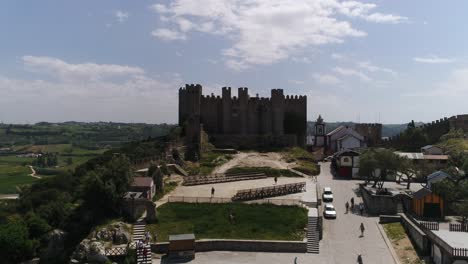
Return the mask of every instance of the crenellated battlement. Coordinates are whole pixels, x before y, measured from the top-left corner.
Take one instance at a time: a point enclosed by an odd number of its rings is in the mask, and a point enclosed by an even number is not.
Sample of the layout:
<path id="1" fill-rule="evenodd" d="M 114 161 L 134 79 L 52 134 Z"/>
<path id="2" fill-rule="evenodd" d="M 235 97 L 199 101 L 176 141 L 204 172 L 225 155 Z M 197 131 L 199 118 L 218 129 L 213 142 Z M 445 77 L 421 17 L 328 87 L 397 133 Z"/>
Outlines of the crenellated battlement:
<path id="1" fill-rule="evenodd" d="M 207 95 L 203 95 L 201 85 L 187 84 L 184 89 L 182 86 L 179 90 L 179 124 L 185 124 L 194 114 L 199 113 L 199 117 L 196 118 L 197 122 L 203 125 L 204 130 L 209 134 L 218 135 L 264 135 L 281 136 L 287 133 L 292 134 L 298 137 L 299 146 L 305 145 L 306 123 L 306 106 L 307 100 L 306 96 L 290 95 L 285 96 L 282 89 L 271 89 L 271 97 L 260 97 L 257 93 L 255 97 L 250 97 L 248 91 L 248 87 L 239 87 L 236 95 L 234 95 L 231 87 L 221 87 L 221 96 L 213 94 Z M 305 125 L 284 125 L 296 122 L 299 120 L 303 121 Z"/>

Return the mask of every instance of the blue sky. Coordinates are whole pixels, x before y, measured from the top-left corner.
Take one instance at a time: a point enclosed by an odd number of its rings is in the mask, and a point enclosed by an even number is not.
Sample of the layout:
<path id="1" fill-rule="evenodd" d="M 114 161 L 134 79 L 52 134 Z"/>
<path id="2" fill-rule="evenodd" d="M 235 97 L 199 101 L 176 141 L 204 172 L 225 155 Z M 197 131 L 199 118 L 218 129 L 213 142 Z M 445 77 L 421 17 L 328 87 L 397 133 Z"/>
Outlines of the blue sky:
<path id="1" fill-rule="evenodd" d="M 29 123 L 40 121 L 121 121 L 125 122 L 174 123 L 177 119 L 177 90 L 186 83 L 201 83 L 205 92 L 219 94 L 222 86 L 249 87 L 250 95 L 268 96 L 271 88 L 283 88 L 286 94 L 304 94 L 308 96 L 308 119 L 313 120 L 320 114 L 328 121 L 348 121 L 402 123 L 412 120 L 427 121 L 467 112 L 468 84 L 468 62 L 467 1 L 380 1 L 296 0 L 256 0 L 98 1 L 32 1 L 2 0 L 0 6 L 0 122 Z"/>

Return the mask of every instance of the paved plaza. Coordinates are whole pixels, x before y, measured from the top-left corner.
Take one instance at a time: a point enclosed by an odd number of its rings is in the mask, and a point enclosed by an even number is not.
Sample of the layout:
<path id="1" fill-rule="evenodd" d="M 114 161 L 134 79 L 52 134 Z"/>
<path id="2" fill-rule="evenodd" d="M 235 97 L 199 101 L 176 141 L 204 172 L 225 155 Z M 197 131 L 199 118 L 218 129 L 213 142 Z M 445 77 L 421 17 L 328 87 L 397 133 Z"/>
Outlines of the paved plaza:
<path id="1" fill-rule="evenodd" d="M 320 243 L 320 254 L 290 253 L 237 252 L 208 252 L 196 253 L 195 259 L 189 263 L 210 264 L 259 263 L 275 264 L 274 263 L 294 264 L 296 258 L 296 264 L 313 263 L 339 264 L 346 263 L 356 263 L 358 253 L 362 254 L 364 263 L 389 264 L 395 263 L 378 226 L 378 217 L 361 216 L 356 212 L 345 213 L 345 203 L 353 196 L 356 204 L 362 203 L 361 199 L 356 193 L 359 181 L 334 179 L 330 172 L 330 163 L 321 163 L 321 173 L 318 177 L 318 181 L 321 187 L 330 186 L 334 193 L 334 204 L 337 210 L 337 220 L 324 220 L 324 231 L 323 238 Z M 261 180 L 216 184 L 220 186 L 234 186 L 236 187 L 216 188 L 221 192 L 217 194 L 227 197 L 234 193 L 235 189 L 246 187 L 250 188 L 258 183 L 259 187 L 272 184 L 273 179 L 263 179 Z M 178 189 L 175 195 L 206 196 L 209 192 L 211 185 L 205 186 L 191 186 Z M 287 178 L 281 177 L 278 184 L 289 182 L 304 181 L 304 178 Z M 307 197 L 311 194 L 302 193 L 283 196 L 278 198 L 298 198 Z M 365 237 L 360 237 L 359 226 L 361 222 L 365 225 Z M 308 190 L 315 189 L 312 179 L 306 179 Z"/>

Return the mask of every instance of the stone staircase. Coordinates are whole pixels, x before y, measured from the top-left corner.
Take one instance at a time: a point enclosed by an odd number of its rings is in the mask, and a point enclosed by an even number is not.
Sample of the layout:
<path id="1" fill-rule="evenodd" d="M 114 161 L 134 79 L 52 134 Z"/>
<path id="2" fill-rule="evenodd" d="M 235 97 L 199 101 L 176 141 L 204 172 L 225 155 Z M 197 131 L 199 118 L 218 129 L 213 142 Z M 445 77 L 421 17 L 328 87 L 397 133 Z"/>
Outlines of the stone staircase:
<path id="1" fill-rule="evenodd" d="M 144 240 L 145 236 L 144 237 L 145 233 L 146 225 L 144 221 L 138 220 L 133 226 L 133 236 L 134 246 L 136 249 L 136 242 L 140 240 Z M 152 260 L 151 247 L 149 243 L 144 243 L 144 247 L 146 248 L 146 257 L 143 250 L 139 251 L 137 249 L 137 264 L 151 264 Z"/>
<path id="2" fill-rule="evenodd" d="M 188 173 L 179 165 L 174 163 L 172 164 L 167 164 L 167 167 L 173 170 L 183 176 L 188 176 Z"/>
<path id="3" fill-rule="evenodd" d="M 319 219 L 318 216 L 310 216 L 309 214 L 308 218 L 307 239 L 307 253 L 319 254 L 319 246 L 320 236 L 318 228 L 318 224 Z"/>

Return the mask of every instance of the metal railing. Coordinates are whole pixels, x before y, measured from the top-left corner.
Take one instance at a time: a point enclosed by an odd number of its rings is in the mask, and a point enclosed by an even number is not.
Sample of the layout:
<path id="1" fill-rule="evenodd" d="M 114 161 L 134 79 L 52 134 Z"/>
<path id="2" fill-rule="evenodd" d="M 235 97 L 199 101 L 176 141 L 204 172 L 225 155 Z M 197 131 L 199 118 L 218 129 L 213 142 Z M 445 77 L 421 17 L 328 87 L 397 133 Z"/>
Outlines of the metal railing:
<path id="1" fill-rule="evenodd" d="M 437 230 L 435 231 L 439 230 L 439 223 L 437 222 L 431 222 L 421 221 L 420 220 L 419 225 L 429 230 Z"/>
<path id="2" fill-rule="evenodd" d="M 278 196 L 306 191 L 306 182 L 299 182 L 297 183 L 292 183 L 288 184 L 278 185 L 267 187 L 256 188 L 250 189 L 238 190 L 236 194 L 232 199 L 236 201 L 256 200 L 265 198 L 270 197 Z"/>
<path id="3" fill-rule="evenodd" d="M 468 248 L 453 248 L 452 251 L 452 256 L 461 257 L 468 257 Z"/>

